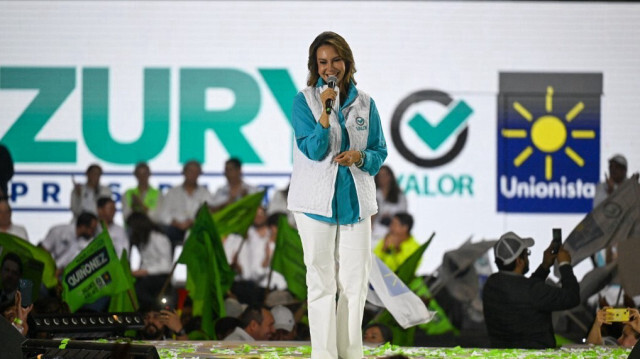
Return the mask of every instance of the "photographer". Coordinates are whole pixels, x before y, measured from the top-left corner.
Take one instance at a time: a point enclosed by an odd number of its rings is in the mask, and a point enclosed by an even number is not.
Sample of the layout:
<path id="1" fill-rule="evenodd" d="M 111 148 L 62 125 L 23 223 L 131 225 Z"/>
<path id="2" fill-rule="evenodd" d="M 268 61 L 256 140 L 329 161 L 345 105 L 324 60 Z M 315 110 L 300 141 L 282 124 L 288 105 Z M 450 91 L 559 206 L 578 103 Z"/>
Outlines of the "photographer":
<path id="1" fill-rule="evenodd" d="M 524 276 L 529 270 L 529 248 L 535 244 L 532 238 L 522 238 L 511 231 L 501 237 L 494 247 L 495 261 L 499 271 L 489 277 L 483 289 L 483 301 L 485 321 L 492 346 L 500 348 L 552 348 L 556 347 L 551 315 L 553 311 L 566 310 L 578 305 L 580 300 L 578 283 L 571 267 L 571 257 L 567 251 L 559 246 L 557 254 L 552 253 L 553 243 L 544 252 L 543 262 L 529 278 Z M 563 287 L 558 287 L 545 283 L 550 268 L 557 259 Z"/>
<path id="2" fill-rule="evenodd" d="M 595 320 L 587 338 L 587 343 L 597 345 L 612 345 L 614 340 L 620 347 L 630 348 L 634 347 L 640 337 L 640 314 L 637 308 L 627 308 L 629 312 L 629 321 L 621 322 L 624 324 L 621 335 L 616 341 L 615 338 L 607 337 L 603 339 L 601 330 L 603 324 L 607 325 L 611 325 L 613 321 L 612 314 L 607 310 L 611 307 L 605 307 L 597 311 Z"/>

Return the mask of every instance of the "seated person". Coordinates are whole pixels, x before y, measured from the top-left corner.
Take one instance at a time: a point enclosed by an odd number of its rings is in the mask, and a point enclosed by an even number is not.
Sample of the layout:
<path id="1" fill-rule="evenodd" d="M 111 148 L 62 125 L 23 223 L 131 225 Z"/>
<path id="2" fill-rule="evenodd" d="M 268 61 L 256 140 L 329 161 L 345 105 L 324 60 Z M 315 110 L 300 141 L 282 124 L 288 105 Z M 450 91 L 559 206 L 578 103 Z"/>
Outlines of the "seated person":
<path id="1" fill-rule="evenodd" d="M 420 247 L 411 232 L 414 221 L 412 216 L 405 212 L 401 212 L 394 215 L 391 220 L 388 233 L 383 240 L 379 241 L 373 251 L 387 266 L 390 270 L 394 271 L 416 250 Z"/>
<path id="2" fill-rule="evenodd" d="M 224 341 L 234 341 L 251 342 L 256 341 L 269 340 L 272 335 L 275 331 L 274 326 L 274 319 L 272 314 L 266 307 L 262 306 L 252 305 L 245 310 L 240 317 L 240 326 L 236 327 L 234 331 L 226 337 L 225 336 Z"/>
<path id="3" fill-rule="evenodd" d="M 213 195 L 210 203 L 210 210 L 213 212 L 217 211 L 249 194 L 256 193 L 259 189 L 248 184 L 243 181 L 242 168 L 242 164 L 240 160 L 236 158 L 230 158 L 225 163 L 224 173 L 227 183 L 219 188 L 217 190 Z"/>
<path id="4" fill-rule="evenodd" d="M 60 273 L 90 242 L 95 235 L 98 221 L 96 215 L 88 212 L 84 212 L 77 217 L 75 224 L 67 224 L 57 225 L 51 228 L 44 239 L 39 245 L 48 251 L 52 256 Z"/>
<path id="5" fill-rule="evenodd" d="M 271 312 L 274 318 L 274 326 L 275 331 L 269 340 L 278 341 L 294 341 L 297 335 L 296 330 L 296 324 L 293 313 L 286 307 L 282 305 L 279 305 L 272 308 Z"/>
<path id="6" fill-rule="evenodd" d="M 386 325 L 379 323 L 374 323 L 366 326 L 363 332 L 363 343 L 365 346 L 374 347 L 388 343 L 391 343 L 393 339 L 393 335 L 391 330 Z"/>
<path id="7" fill-rule="evenodd" d="M 630 320 L 622 323 L 624 324 L 621 336 L 617 340 L 607 337 L 606 339 L 602 337 L 602 324 L 611 325 L 610 317 L 607 313 L 607 306 L 597 311 L 596 318 L 587 338 L 587 343 L 597 345 L 608 345 L 613 344 L 614 340 L 619 346 L 632 349 L 640 338 L 640 314 L 637 308 L 628 308 L 630 313 Z"/>
<path id="8" fill-rule="evenodd" d="M 488 278 L 483 289 L 483 305 L 485 321 L 492 347 L 503 348 L 529 348 L 533 349 L 552 348 L 556 347 L 551 315 L 553 311 L 572 309 L 580 303 L 579 285 L 571 267 L 571 257 L 567 251 L 560 247 L 557 254 L 552 253 L 552 244 L 544 252 L 543 262 L 529 278 L 524 276 L 529 270 L 529 248 L 535 244 L 532 238 L 522 238 L 510 231 L 501 237 L 494 247 L 495 261 L 499 271 Z M 561 278 L 562 288 L 545 283 L 551 266 L 557 260 Z"/>

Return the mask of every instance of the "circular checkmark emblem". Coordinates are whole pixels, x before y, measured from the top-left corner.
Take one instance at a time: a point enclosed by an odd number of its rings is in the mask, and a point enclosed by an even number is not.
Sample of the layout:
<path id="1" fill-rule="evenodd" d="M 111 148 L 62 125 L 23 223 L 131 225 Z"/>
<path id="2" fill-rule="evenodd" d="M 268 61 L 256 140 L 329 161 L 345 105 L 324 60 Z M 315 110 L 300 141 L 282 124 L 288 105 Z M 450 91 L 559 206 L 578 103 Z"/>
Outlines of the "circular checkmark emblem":
<path id="1" fill-rule="evenodd" d="M 422 90 L 411 94 L 401 101 L 394 112 L 391 121 L 391 132 L 392 140 L 396 148 L 404 158 L 420 167 L 436 167 L 441 166 L 451 161 L 460 153 L 466 142 L 468 134 L 468 127 L 466 121 L 473 111 L 464 101 L 459 101 L 441 120 L 436 126 L 431 125 L 421 114 L 417 114 L 408 120 L 408 125 L 425 145 L 434 150 L 438 149 L 448 138 L 458 133 L 455 143 L 450 150 L 439 157 L 431 158 L 418 156 L 402 138 L 400 128 L 403 121 L 403 116 L 410 106 L 417 103 L 429 101 L 438 103 L 448 108 L 454 100 L 446 93 L 436 90 Z M 466 126 L 462 130 L 458 132 L 459 126 Z"/>

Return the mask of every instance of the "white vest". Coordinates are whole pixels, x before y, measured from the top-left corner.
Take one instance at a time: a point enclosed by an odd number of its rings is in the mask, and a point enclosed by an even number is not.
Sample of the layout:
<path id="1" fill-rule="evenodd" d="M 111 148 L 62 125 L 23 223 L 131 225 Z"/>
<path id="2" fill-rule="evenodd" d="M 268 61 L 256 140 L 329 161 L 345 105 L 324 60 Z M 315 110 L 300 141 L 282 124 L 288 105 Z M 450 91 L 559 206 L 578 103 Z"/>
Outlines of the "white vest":
<path id="1" fill-rule="evenodd" d="M 321 161 L 315 161 L 307 158 L 294 143 L 293 169 L 288 198 L 288 210 L 295 212 L 301 212 L 329 217 L 333 216 L 331 206 L 334 195 L 336 178 L 339 165 L 332 160 L 340 153 L 340 148 L 342 132 L 335 109 L 339 107 L 339 97 L 334 103 L 334 110 L 329 117 L 330 127 L 328 154 Z M 350 150 L 366 150 L 369 133 L 370 96 L 360 90 L 354 101 L 346 108 L 341 111 L 346 119 L 345 125 L 349 136 Z M 367 218 L 377 212 L 376 195 L 376 190 L 373 176 L 353 165 L 349 167 L 354 180 L 360 211 L 360 219 Z M 325 108 L 319 97 L 326 86 L 321 87 L 306 87 L 302 92 L 315 119 L 319 119 Z"/>

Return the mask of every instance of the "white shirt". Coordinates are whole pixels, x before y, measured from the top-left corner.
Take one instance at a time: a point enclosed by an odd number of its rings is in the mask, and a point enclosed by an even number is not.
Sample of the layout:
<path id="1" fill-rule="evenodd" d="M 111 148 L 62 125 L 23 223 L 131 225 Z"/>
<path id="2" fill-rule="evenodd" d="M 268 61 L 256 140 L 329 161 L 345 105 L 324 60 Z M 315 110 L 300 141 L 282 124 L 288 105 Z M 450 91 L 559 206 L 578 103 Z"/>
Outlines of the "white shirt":
<path id="1" fill-rule="evenodd" d="M 198 186 L 190 195 L 181 184 L 180 186 L 171 188 L 167 193 L 166 196 L 162 197 L 159 209 L 158 220 L 162 223 L 168 225 L 174 220 L 181 222 L 190 219 L 194 219 L 200 206 L 206 202 L 211 202 L 211 193 L 203 186 Z"/>
<path id="2" fill-rule="evenodd" d="M 164 274 L 171 272 L 172 266 L 172 252 L 170 240 L 167 236 L 160 232 L 152 231 L 146 245 L 139 246 L 141 261 L 140 269 L 148 270 L 147 271 L 149 275 Z"/>
<path id="3" fill-rule="evenodd" d="M 80 195 L 76 194 L 75 189 L 71 194 L 71 209 L 76 219 L 82 212 L 89 212 L 97 215 L 97 200 L 102 197 L 112 198 L 112 192 L 108 187 L 100 185 L 97 192 L 92 189 L 88 188 L 86 184 L 82 184 L 81 186 Z"/>
<path id="4" fill-rule="evenodd" d="M 230 187 L 228 183 L 221 187 L 217 189 L 217 190 L 212 197 L 210 204 L 215 207 L 223 204 L 229 200 L 230 196 Z M 256 193 L 259 189 L 244 182 L 241 183 L 242 191 L 239 192 L 243 195 L 238 195 L 232 199 L 234 202 L 240 199 L 245 195 Z"/>
<path id="5" fill-rule="evenodd" d="M 24 239 L 28 241 L 28 235 L 25 227 L 20 225 L 14 224 L 13 223 L 5 230 L 0 229 L 0 232 L 8 233 L 20 238 Z"/>
<path id="6" fill-rule="evenodd" d="M 254 342 L 255 340 L 254 338 L 241 328 L 240 327 L 236 327 L 233 332 L 223 339 L 223 341 L 233 341 L 250 342 Z"/>
<path id="7" fill-rule="evenodd" d="M 46 250 L 50 252 L 58 268 L 63 268 L 73 260 L 91 241 L 77 237 L 75 224 L 64 224 L 52 227 L 41 244 Z"/>

